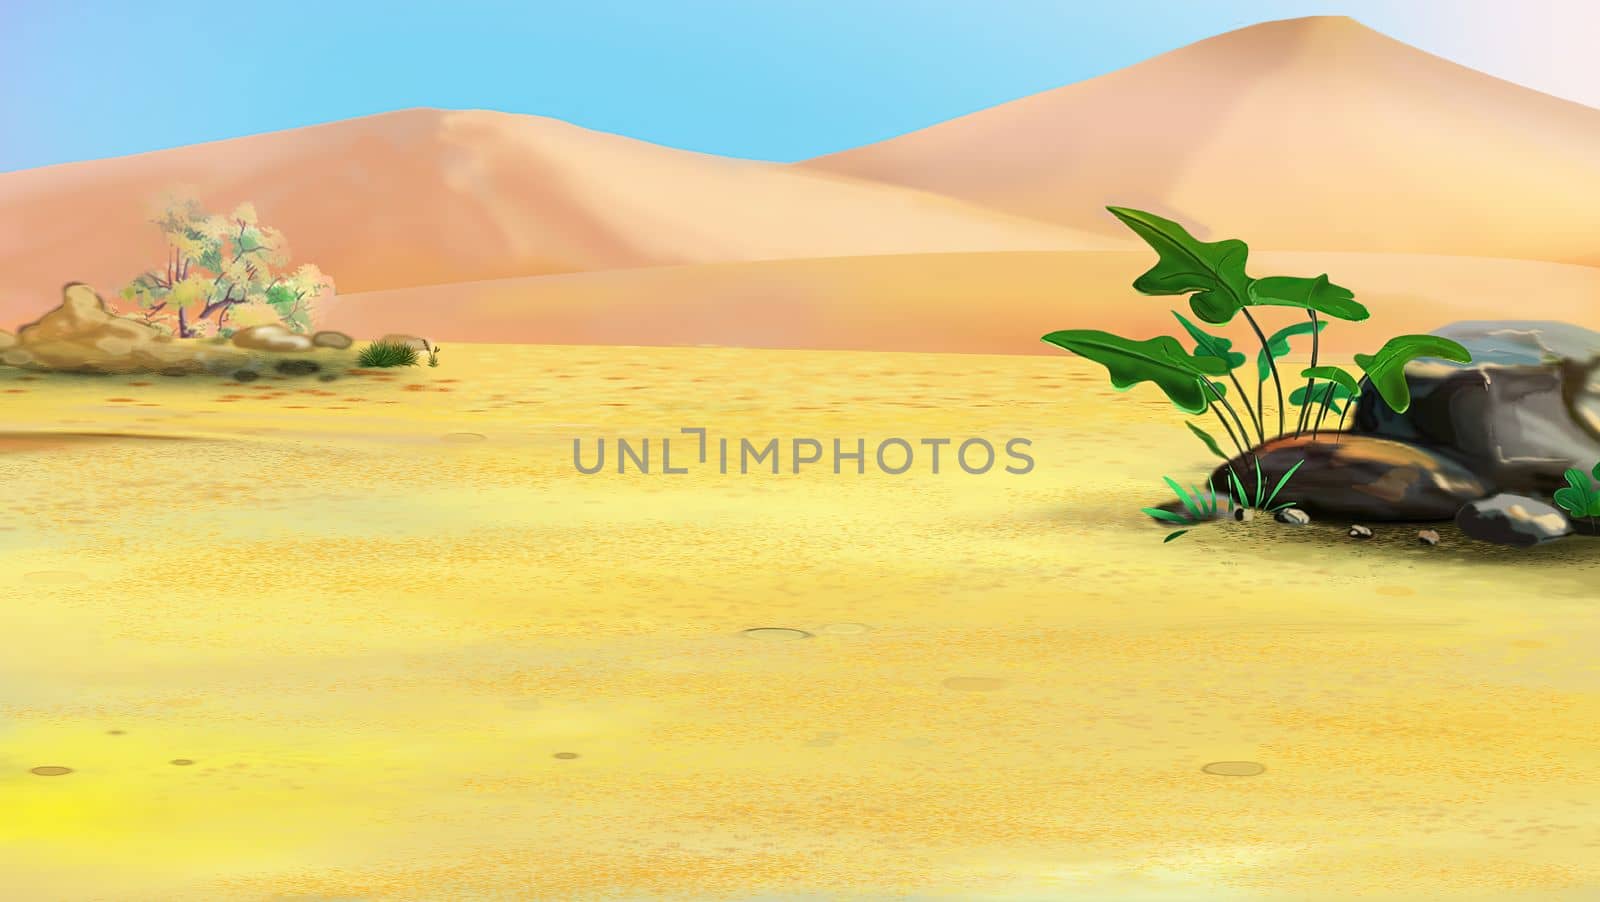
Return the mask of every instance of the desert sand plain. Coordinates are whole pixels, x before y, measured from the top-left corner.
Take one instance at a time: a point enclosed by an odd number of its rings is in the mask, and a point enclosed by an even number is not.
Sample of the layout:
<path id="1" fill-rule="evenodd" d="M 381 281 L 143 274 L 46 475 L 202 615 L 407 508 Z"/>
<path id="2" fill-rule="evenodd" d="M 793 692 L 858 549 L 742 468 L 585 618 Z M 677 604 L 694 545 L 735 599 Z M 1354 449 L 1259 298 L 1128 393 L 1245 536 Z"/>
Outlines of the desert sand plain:
<path id="1" fill-rule="evenodd" d="M 330 382 L 45 375 L 0 368 L 9 430 L 34 437 L 0 439 L 10 515 L 0 527 L 3 613 L 0 865 L 9 898 L 36 900 L 410 899 L 912 899 L 1591 898 L 1600 887 L 1600 791 L 1593 731 L 1600 714 L 1595 546 L 1584 540 L 1519 553 L 1470 544 L 1446 527 L 1440 548 L 1413 545 L 1414 528 L 1380 525 L 1372 542 L 1351 543 L 1338 522 L 1296 531 L 1268 522 L 1206 526 L 1167 546 L 1136 505 L 1165 497 L 1159 476 L 1199 477 L 1210 465 L 1159 394 L 1111 392 L 1097 368 L 1063 357 L 461 345 L 446 348 L 442 366 Z M 832 473 L 577 474 L 572 439 L 667 437 L 694 425 L 725 436 L 1030 438 L 1037 467 L 1027 475 Z M 1213 762 L 1254 762 L 1254 776 L 1205 773 Z"/>
<path id="2" fill-rule="evenodd" d="M 1499 81 L 1397 43 L 1345 18 L 1310 18 L 1250 26 L 1106 75 L 823 158 L 779 164 L 692 153 L 533 116 L 469 110 L 409 110 L 124 157 L 0 174 L 0 326 L 34 320 L 76 279 L 109 296 L 168 252 L 149 220 L 167 193 L 188 191 L 212 211 L 249 203 L 338 284 L 317 325 L 363 337 L 406 331 L 443 343 L 442 365 L 334 380 L 54 375 L 0 367 L 0 462 L 10 499 L 1 529 L 0 896 L 22 900 L 851 899 L 1593 899 L 1600 890 L 1600 679 L 1595 540 L 1516 552 L 1467 542 L 1449 526 L 1434 549 L 1400 525 L 1352 543 L 1342 522 L 1211 524 L 1169 545 L 1137 508 L 1169 497 L 1160 477 L 1200 478 L 1214 463 L 1155 392 L 1113 393 L 1099 369 L 1038 344 L 1050 329 L 1099 327 L 1140 337 L 1175 331 L 1168 304 L 1128 288 L 1153 259 L 1103 208 L 1130 204 L 1181 220 L 1202 237 L 1250 240 L 1252 274 L 1329 275 L 1371 307 L 1373 320 L 1328 330 L 1324 354 L 1371 351 L 1388 336 L 1465 319 L 1540 318 L 1596 327 L 1600 112 Z M 571 442 L 673 436 L 686 426 L 729 437 L 1032 439 L 1031 473 L 832 473 L 578 474 Z"/>

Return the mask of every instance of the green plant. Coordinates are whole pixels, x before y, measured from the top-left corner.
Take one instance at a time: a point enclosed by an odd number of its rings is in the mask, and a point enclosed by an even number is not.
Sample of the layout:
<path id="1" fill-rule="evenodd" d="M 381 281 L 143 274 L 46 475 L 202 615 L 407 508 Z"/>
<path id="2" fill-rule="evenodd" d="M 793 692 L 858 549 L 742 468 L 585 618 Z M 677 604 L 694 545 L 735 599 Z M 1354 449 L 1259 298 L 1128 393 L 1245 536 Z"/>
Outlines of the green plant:
<path id="1" fill-rule="evenodd" d="M 1265 489 L 1265 478 L 1259 459 L 1252 457 L 1255 474 L 1254 487 L 1253 491 L 1244 483 L 1231 464 L 1227 469 L 1233 503 L 1240 508 L 1259 510 L 1270 513 L 1274 513 L 1295 506 L 1294 501 L 1273 506 L 1276 499 L 1305 461 L 1298 461 L 1282 476 L 1269 493 Z"/>
<path id="2" fill-rule="evenodd" d="M 405 342 L 379 340 L 368 344 L 358 355 L 358 364 L 363 368 L 382 368 L 417 365 L 418 360 L 417 349 Z"/>
<path id="3" fill-rule="evenodd" d="M 1169 511 L 1161 508 L 1143 508 L 1142 512 L 1158 520 L 1186 527 L 1170 533 L 1162 541 L 1168 543 L 1185 534 L 1192 526 L 1215 518 L 1219 507 L 1219 495 L 1208 481 L 1207 491 L 1203 492 L 1193 485 L 1188 492 L 1175 480 L 1170 477 L 1163 477 L 1166 484 L 1176 492 L 1183 506 L 1182 512 Z"/>
<path id="4" fill-rule="evenodd" d="M 430 343 L 424 343 L 428 354 L 428 367 L 439 367 L 438 356 L 440 349 L 439 347 Z"/>
<path id="5" fill-rule="evenodd" d="M 1292 435 L 1317 434 L 1330 410 L 1340 413 L 1339 432 L 1354 401 L 1362 395 L 1361 383 L 1342 369 L 1321 364 L 1321 335 L 1330 320 L 1363 321 L 1370 315 L 1350 290 L 1331 282 L 1326 274 L 1310 277 L 1274 276 L 1255 278 L 1247 274 L 1248 245 L 1236 239 L 1202 243 L 1176 222 L 1132 208 L 1108 207 L 1109 211 L 1157 252 L 1157 263 L 1135 280 L 1132 287 L 1146 295 L 1187 296 L 1189 309 L 1203 326 L 1174 311 L 1178 323 L 1194 343 L 1191 350 L 1168 335 L 1136 340 L 1093 329 L 1060 330 L 1041 339 L 1104 366 L 1118 391 L 1148 382 L 1157 386 L 1178 409 L 1189 414 L 1213 413 L 1240 457 L 1256 458 L 1255 450 L 1270 441 L 1265 386 L 1271 380 L 1276 398 L 1276 436 L 1290 434 L 1286 410 L 1298 408 Z M 1406 363 L 1423 356 L 1468 362 L 1471 355 L 1459 344 L 1437 336 L 1405 335 L 1387 341 L 1375 355 L 1356 355 L 1355 362 L 1380 399 L 1397 412 L 1405 412 L 1410 400 L 1403 373 Z M 1258 343 L 1254 402 L 1236 372 L 1249 360 L 1229 338 L 1206 329 L 1229 324 L 1241 317 Z M 1284 379 L 1277 362 L 1291 353 L 1291 338 L 1310 336 L 1310 366 L 1300 371 L 1305 384 L 1285 398 Z M 1305 318 L 1267 335 L 1254 313 L 1266 307 L 1304 310 Z M 1263 500 L 1259 491 L 1252 497 L 1234 475 L 1241 501 L 1268 510 L 1282 484 Z M 1187 428 L 1213 453 L 1226 459 L 1218 442 L 1204 429 L 1190 421 Z M 1230 401 L 1227 384 L 1235 389 Z"/>
<path id="6" fill-rule="evenodd" d="M 1587 520 L 1591 532 L 1596 531 L 1596 518 L 1600 516 L 1600 494 L 1590 479 L 1590 475 L 1577 468 L 1570 468 L 1564 473 L 1568 486 L 1557 490 L 1554 494 L 1554 501 L 1573 519 L 1583 518 Z M 1594 478 L 1600 481 L 1600 464 L 1596 464 L 1592 471 Z"/>
<path id="7" fill-rule="evenodd" d="M 1320 365 L 1320 336 L 1329 323 L 1323 317 L 1352 322 L 1366 320 L 1370 315 L 1349 290 L 1331 282 L 1326 274 L 1310 277 L 1269 276 L 1257 279 L 1247 274 L 1248 245 L 1236 239 L 1202 243 L 1177 223 L 1144 211 L 1112 206 L 1108 210 L 1158 253 L 1157 263 L 1133 282 L 1135 290 L 1148 295 L 1187 296 L 1191 312 L 1204 324 L 1221 327 L 1242 316 L 1258 341 L 1256 403 L 1235 373 L 1249 358 L 1234 349 L 1232 339 L 1211 333 L 1174 310 L 1178 322 L 1195 344 L 1191 352 L 1166 335 L 1140 341 L 1090 329 L 1064 330 L 1045 334 L 1043 340 L 1108 367 L 1115 388 L 1126 389 L 1143 382 L 1154 382 L 1180 410 L 1192 414 L 1213 410 L 1242 456 L 1252 447 L 1268 441 L 1264 385 L 1270 380 L 1277 396 L 1277 435 L 1288 434 L 1286 408 L 1299 406 L 1295 435 L 1319 429 L 1323 417 L 1344 395 L 1359 396 L 1359 384 L 1340 369 Z M 1410 404 L 1402 373 L 1406 362 L 1428 355 L 1466 363 L 1471 355 L 1457 343 L 1437 336 L 1407 335 L 1390 340 L 1375 355 L 1357 355 L 1356 361 L 1381 398 L 1400 413 Z M 1311 337 L 1311 366 L 1300 373 L 1307 380 L 1299 404 L 1286 400 L 1277 361 L 1290 353 L 1290 339 L 1302 335 Z M 1267 336 L 1252 311 L 1273 306 L 1305 310 L 1307 321 L 1291 324 Z M 1218 379 L 1225 377 L 1236 388 L 1237 408 L 1227 399 Z M 1317 392 L 1319 379 L 1343 387 Z"/>

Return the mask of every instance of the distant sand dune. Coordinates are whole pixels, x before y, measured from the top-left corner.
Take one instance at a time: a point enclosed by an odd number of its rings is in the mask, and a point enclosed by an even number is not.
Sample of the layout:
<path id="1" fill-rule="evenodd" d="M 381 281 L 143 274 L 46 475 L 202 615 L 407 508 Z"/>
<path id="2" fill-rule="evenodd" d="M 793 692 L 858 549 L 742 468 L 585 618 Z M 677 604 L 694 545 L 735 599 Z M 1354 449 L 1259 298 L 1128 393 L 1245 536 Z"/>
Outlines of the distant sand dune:
<path id="1" fill-rule="evenodd" d="M 1214 236 L 1245 238 L 1255 246 L 1284 250 L 1436 253 L 1600 264 L 1600 111 L 1535 92 L 1417 50 L 1342 17 L 1317 17 L 1262 24 L 1211 38 L 1105 76 L 1027 97 L 890 140 L 810 161 L 805 166 L 934 192 L 1026 216 L 1115 235 L 1121 228 L 1101 207 L 1107 203 L 1142 207 L 1202 225 Z"/>
<path id="2" fill-rule="evenodd" d="M 932 255 L 825 259 L 644 269 L 427 287 L 342 296 L 327 307 L 325 326 L 361 336 L 395 329 L 425 333 L 436 341 L 487 341 L 565 344 L 690 345 L 982 353 L 1060 353 L 1039 343 L 1038 336 L 1057 328 L 1102 328 L 1141 337 L 1176 330 L 1170 309 L 1187 310 L 1181 298 L 1140 296 L 1129 285 L 1154 259 L 1146 251 Z M 1520 260 L 1337 253 L 1259 253 L 1253 268 L 1261 274 L 1330 274 L 1372 309 L 1373 319 L 1361 324 L 1337 324 L 1327 332 L 1327 347 L 1336 352 L 1371 350 L 1390 334 L 1431 329 L 1455 319 L 1557 318 L 1600 328 L 1600 269 Z M 1293 316 L 1293 310 L 1274 311 L 1273 319 Z"/>
<path id="3" fill-rule="evenodd" d="M 298 259 L 316 262 L 347 292 L 509 277 L 642 266 L 873 254 L 979 251 L 1116 248 L 1123 241 L 977 208 L 947 197 L 778 164 L 730 159 L 665 148 L 548 119 L 488 112 L 414 110 L 147 154 L 0 175 L 0 313 L 17 320 L 51 304 L 66 281 L 86 281 L 108 294 L 165 256 L 158 233 L 147 221 L 166 191 L 190 185 L 209 206 L 225 210 L 242 201 L 254 202 L 264 222 L 284 230 Z"/>
<path id="4" fill-rule="evenodd" d="M 1206 40 L 1112 74 L 996 107 L 892 140 L 802 164 L 771 164 L 672 150 L 543 118 L 496 113 L 413 110 L 142 155 L 0 175 L 0 327 L 31 319 L 54 304 L 62 282 L 86 280 L 108 294 L 164 254 L 147 212 L 165 189 L 189 184 L 214 208 L 252 200 L 265 221 L 284 229 L 297 255 L 335 276 L 341 296 L 326 305 L 324 324 L 364 336 L 404 330 L 437 339 L 1015 352 L 1039 351 L 1036 335 L 1055 326 L 1094 325 L 1137 332 L 1170 329 L 1168 302 L 1135 297 L 1127 286 L 1152 258 L 1102 207 L 1112 202 L 1174 215 L 1204 236 L 1245 238 L 1254 248 L 1300 255 L 1255 255 L 1252 273 L 1330 274 L 1374 306 L 1374 325 L 1330 334 L 1335 345 L 1403 327 L 1424 329 L 1465 317 L 1563 318 L 1594 325 L 1600 275 L 1567 264 L 1600 265 L 1600 112 L 1512 85 L 1402 45 L 1347 19 L 1326 17 L 1267 23 Z"/>

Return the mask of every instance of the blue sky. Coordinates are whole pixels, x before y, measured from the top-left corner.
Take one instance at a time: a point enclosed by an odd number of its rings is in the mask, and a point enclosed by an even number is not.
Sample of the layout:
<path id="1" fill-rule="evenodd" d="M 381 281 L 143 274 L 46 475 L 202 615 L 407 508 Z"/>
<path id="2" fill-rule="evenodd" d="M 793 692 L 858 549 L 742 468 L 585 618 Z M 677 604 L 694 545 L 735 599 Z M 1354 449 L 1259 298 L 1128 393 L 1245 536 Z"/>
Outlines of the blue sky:
<path id="1" fill-rule="evenodd" d="M 546 115 L 671 146 L 760 159 L 793 160 L 878 140 L 1001 102 L 1101 74 L 1199 39 L 1266 19 L 1312 14 L 1349 14 L 1407 42 L 1542 89 L 1600 106 L 1600 73 L 1593 62 L 1600 24 L 1589 0 L 1357 0 L 1341 3 L 1296 0 L 1123 0 L 1117 3 L 1044 0 L 592 0 L 420 3 L 343 0 L 200 4 L 0 0 L 0 171 L 139 152 L 418 106 L 489 109 Z"/>

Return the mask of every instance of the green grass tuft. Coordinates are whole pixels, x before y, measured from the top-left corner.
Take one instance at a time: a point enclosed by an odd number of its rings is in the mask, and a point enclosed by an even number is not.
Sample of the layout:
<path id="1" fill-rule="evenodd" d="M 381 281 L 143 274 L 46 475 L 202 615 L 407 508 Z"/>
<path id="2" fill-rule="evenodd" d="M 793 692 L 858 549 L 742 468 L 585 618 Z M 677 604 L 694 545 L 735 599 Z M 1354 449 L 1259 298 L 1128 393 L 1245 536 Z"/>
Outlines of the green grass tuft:
<path id="1" fill-rule="evenodd" d="M 414 366 L 418 364 L 418 354 L 416 349 L 408 344 L 397 342 L 377 341 L 369 344 L 359 353 L 358 364 L 365 368 L 382 368 L 404 366 Z"/>

